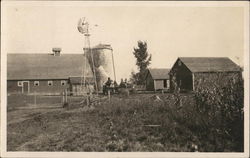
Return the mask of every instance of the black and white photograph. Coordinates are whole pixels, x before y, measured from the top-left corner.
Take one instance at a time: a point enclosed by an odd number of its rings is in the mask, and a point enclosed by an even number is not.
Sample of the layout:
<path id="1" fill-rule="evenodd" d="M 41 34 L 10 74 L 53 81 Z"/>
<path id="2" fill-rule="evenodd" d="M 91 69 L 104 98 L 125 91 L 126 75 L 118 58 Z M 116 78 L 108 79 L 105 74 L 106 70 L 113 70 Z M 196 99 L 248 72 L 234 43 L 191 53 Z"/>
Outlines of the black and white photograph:
<path id="1" fill-rule="evenodd" d="M 99 157 L 158 157 L 199 156 L 214 157 L 218 156 L 237 157 L 249 157 L 249 23 L 249 2 L 179 2 L 121 1 L 117 2 L 103 1 L 1 1 L 1 8 L 1 157 L 12 157 L 74 156 Z"/>

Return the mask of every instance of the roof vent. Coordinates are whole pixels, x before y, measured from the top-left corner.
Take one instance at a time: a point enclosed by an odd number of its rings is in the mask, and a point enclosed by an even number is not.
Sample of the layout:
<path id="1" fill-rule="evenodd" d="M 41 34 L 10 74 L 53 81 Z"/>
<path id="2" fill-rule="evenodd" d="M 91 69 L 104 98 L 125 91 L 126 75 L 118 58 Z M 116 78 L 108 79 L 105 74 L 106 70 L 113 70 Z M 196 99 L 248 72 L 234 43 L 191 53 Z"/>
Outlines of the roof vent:
<path id="1" fill-rule="evenodd" d="M 61 48 L 52 48 L 53 54 L 55 56 L 60 56 Z"/>

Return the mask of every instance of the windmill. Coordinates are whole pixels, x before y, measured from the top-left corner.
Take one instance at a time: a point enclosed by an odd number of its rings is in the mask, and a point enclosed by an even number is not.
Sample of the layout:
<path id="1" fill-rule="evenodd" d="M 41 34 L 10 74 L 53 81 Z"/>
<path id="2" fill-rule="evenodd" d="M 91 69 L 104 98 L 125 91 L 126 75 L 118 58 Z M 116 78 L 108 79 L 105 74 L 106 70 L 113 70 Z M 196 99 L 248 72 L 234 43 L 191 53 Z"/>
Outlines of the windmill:
<path id="1" fill-rule="evenodd" d="M 89 28 L 89 24 L 85 17 L 81 18 L 80 17 L 77 28 L 80 33 L 84 35 L 85 39 L 84 40 L 84 53 L 85 61 L 85 65 L 82 72 L 81 83 L 81 88 L 84 84 L 85 87 L 86 77 L 86 70 L 87 56 L 86 58 L 87 51 L 90 51 L 92 63 L 93 65 L 93 72 L 95 84 L 95 86 L 97 94 L 98 94 L 98 89 L 97 85 L 96 74 L 94 66 L 94 62 L 92 50 L 90 46 L 90 37 Z"/>

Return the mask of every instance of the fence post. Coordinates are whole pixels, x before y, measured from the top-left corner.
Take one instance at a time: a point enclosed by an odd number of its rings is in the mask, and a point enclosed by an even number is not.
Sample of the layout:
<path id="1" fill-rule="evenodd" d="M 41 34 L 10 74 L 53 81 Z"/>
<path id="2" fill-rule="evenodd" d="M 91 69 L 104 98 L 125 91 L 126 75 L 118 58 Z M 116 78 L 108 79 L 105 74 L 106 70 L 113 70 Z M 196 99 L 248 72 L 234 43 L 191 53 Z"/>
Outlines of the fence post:
<path id="1" fill-rule="evenodd" d="M 64 104 L 64 90 L 62 93 L 62 104 Z"/>
<path id="2" fill-rule="evenodd" d="M 110 90 L 108 90 L 108 95 L 109 103 L 111 101 L 110 94 Z"/>
<path id="3" fill-rule="evenodd" d="M 36 91 L 33 93 L 35 93 L 34 96 L 34 103 L 36 107 Z"/>
<path id="4" fill-rule="evenodd" d="M 67 104 L 67 88 L 65 91 L 65 101 Z"/>

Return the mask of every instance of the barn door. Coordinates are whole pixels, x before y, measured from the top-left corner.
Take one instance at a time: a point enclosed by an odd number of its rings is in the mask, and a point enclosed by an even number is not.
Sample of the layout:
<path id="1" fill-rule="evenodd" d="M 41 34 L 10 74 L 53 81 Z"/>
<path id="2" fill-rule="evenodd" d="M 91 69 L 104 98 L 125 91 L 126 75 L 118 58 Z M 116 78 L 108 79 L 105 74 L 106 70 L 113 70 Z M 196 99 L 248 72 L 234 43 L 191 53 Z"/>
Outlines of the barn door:
<path id="1" fill-rule="evenodd" d="M 23 86 L 22 93 L 29 93 L 29 82 L 27 81 L 23 81 Z"/>

